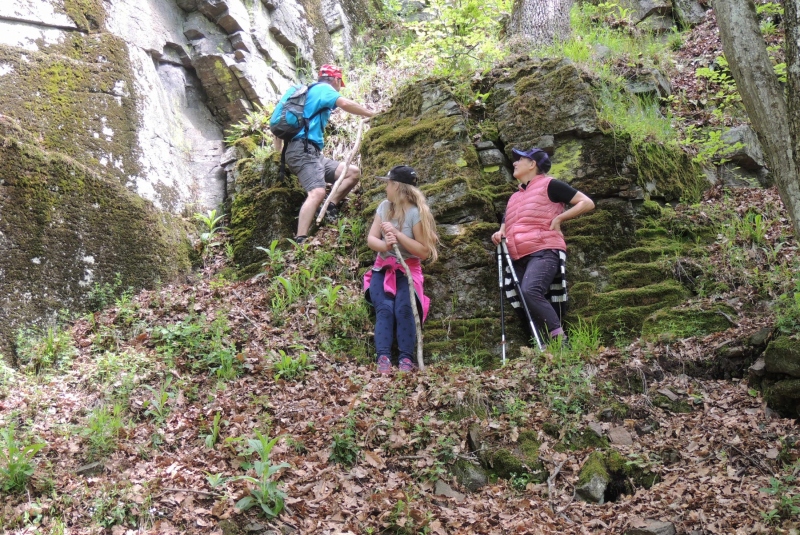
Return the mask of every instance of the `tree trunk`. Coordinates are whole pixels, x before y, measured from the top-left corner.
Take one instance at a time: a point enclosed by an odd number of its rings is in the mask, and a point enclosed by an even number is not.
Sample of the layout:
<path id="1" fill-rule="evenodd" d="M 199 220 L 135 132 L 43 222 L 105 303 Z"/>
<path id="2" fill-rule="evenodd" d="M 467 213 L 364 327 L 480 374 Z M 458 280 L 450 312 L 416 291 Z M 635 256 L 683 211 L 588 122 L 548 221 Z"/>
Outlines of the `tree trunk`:
<path id="1" fill-rule="evenodd" d="M 800 0 L 784 0 L 785 45 L 787 72 L 789 125 L 791 137 L 792 158 L 795 165 L 795 173 L 800 169 Z M 800 215 L 797 210 L 797 205 L 800 204 L 798 190 L 798 180 L 795 176 L 793 195 L 795 200 L 794 204 L 793 219 L 795 226 L 795 235 L 800 237 Z"/>
<path id="2" fill-rule="evenodd" d="M 797 167 L 788 117 L 788 107 L 784 92 L 774 72 L 758 22 L 755 7 L 752 0 L 715 0 L 714 7 L 724 52 L 750 120 L 759 137 L 780 195 L 794 226 L 795 235 L 800 237 L 800 182 L 797 175 Z M 787 43 L 797 30 L 789 32 L 790 19 L 786 16 L 787 30 Z M 795 64 L 786 63 L 790 70 L 798 68 L 795 55 Z M 793 131 L 796 135 L 799 120 L 795 119 Z M 790 4 L 798 0 L 787 0 L 785 4 Z M 796 108 L 798 103 L 793 103 L 791 108 Z"/>
<path id="3" fill-rule="evenodd" d="M 570 10 L 573 4 L 573 0 L 514 0 L 511 18 L 508 28 L 509 35 L 519 38 L 521 37 L 529 41 L 535 46 L 545 46 L 553 44 L 556 40 L 565 40 L 569 38 L 571 29 L 570 24 Z"/>

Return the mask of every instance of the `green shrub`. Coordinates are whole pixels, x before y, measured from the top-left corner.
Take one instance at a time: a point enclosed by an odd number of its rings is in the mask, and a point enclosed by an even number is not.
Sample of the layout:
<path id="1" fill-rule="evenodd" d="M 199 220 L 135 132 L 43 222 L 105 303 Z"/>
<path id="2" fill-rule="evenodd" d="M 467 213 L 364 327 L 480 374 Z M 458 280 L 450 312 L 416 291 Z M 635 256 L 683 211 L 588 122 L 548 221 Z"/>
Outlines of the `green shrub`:
<path id="1" fill-rule="evenodd" d="M 110 453 L 116 449 L 120 431 L 125 425 L 122 416 L 123 409 L 121 405 L 117 404 L 110 409 L 106 406 L 102 406 L 93 410 L 87 418 L 87 426 L 79 432 L 89 441 L 91 456 L 95 458 L 104 456 Z"/>
<path id="2" fill-rule="evenodd" d="M 63 330 L 57 326 L 50 326 L 42 330 L 23 329 L 18 332 L 16 338 L 16 349 L 17 359 L 23 368 L 35 373 L 39 373 L 50 368 L 62 368 L 68 365 L 76 351 L 73 342 L 71 335 L 67 330 Z"/>
<path id="3" fill-rule="evenodd" d="M 23 491 L 34 470 L 33 459 L 40 450 L 47 445 L 43 442 L 33 442 L 27 443 L 17 439 L 14 423 L 10 423 L 4 428 L 0 429 L 0 490 L 10 493 Z"/>
<path id="4" fill-rule="evenodd" d="M 308 362 L 308 354 L 302 351 L 295 359 L 280 349 L 275 355 L 280 357 L 274 365 L 274 376 L 275 380 L 283 379 L 284 380 L 296 380 L 302 378 L 307 371 L 314 369 L 314 366 Z"/>
<path id="5" fill-rule="evenodd" d="M 251 453 L 259 454 L 259 459 L 252 464 L 257 477 L 247 476 L 236 476 L 230 480 L 243 480 L 256 486 L 250 489 L 250 496 L 246 496 L 237 502 L 236 507 L 241 510 L 246 510 L 257 504 L 268 518 L 273 518 L 279 515 L 283 509 L 286 495 L 279 487 L 279 482 L 271 480 L 272 476 L 281 469 L 291 467 L 286 463 L 281 463 L 277 465 L 272 465 L 269 457 L 271 450 L 282 437 L 278 436 L 270 440 L 256 430 L 256 439 L 251 439 L 247 441 L 251 449 Z"/>

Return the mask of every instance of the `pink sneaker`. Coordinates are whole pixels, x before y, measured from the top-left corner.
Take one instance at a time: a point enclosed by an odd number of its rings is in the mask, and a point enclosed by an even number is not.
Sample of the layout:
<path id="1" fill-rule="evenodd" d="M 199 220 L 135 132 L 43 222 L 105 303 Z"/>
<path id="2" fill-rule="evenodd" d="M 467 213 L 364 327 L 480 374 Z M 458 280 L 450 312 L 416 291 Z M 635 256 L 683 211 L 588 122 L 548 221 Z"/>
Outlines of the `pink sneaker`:
<path id="1" fill-rule="evenodd" d="M 417 365 L 412 362 L 410 358 L 401 358 L 399 362 L 399 372 L 414 372 L 418 370 Z"/>
<path id="2" fill-rule="evenodd" d="M 392 373 L 392 366 L 389 357 L 383 355 L 378 357 L 377 362 L 377 369 L 380 374 L 388 374 Z"/>

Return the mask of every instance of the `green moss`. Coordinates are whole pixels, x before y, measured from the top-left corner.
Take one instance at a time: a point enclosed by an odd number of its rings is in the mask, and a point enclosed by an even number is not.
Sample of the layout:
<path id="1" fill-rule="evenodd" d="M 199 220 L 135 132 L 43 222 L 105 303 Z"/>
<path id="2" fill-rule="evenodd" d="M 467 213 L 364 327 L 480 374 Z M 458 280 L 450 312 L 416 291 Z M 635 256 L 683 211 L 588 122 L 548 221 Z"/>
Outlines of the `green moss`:
<path id="1" fill-rule="evenodd" d="M 159 281 L 169 281 L 190 269 L 188 228 L 180 219 L 157 211 L 152 205 L 124 187 L 116 180 L 102 177 L 68 157 L 43 151 L 39 148 L 0 135 L 0 188 L 4 201 L 3 216 L 0 220 L 0 233 L 16 245 L 1 260 L 0 295 L 12 297 L 0 305 L 0 337 L 8 341 L 11 333 L 23 324 L 50 315 L 63 308 L 78 312 L 88 303 L 88 294 L 93 282 L 112 282 L 118 272 L 125 286 L 137 288 L 152 287 Z M 35 300 L 16 298 L 27 292 L 41 297 Z"/>
<path id="2" fill-rule="evenodd" d="M 618 494 L 632 494 L 635 490 L 634 486 L 643 487 L 649 489 L 659 480 L 658 475 L 651 472 L 637 462 L 628 459 L 612 448 L 606 451 L 595 451 L 590 454 L 580 471 L 579 476 L 578 487 L 585 485 L 596 476 L 608 482 L 606 493 L 607 497 L 615 498 Z"/>
<path id="3" fill-rule="evenodd" d="M 584 165 L 582 154 L 583 144 L 579 141 L 575 139 L 557 147 L 552 159 L 553 163 L 551 169 L 548 174 L 562 181 L 571 182 L 581 172 Z"/>
<path id="4" fill-rule="evenodd" d="M 671 274 L 666 265 L 661 262 L 652 262 L 643 264 L 627 262 L 609 262 L 606 266 L 609 272 L 609 279 L 613 289 L 624 288 L 636 288 L 658 283 L 668 279 L 672 278 Z"/>
<path id="5" fill-rule="evenodd" d="M 604 480 L 608 481 L 610 477 L 606 464 L 605 454 L 601 451 L 594 451 L 589 456 L 584 463 L 579 473 L 578 487 L 588 484 L 595 476 L 599 477 Z"/>
<path id="6" fill-rule="evenodd" d="M 566 449 L 574 451 L 590 448 L 596 449 L 608 447 L 609 443 L 608 439 L 599 435 L 589 428 L 581 430 L 574 430 L 566 435 L 563 441 L 563 445 Z"/>
<path id="7" fill-rule="evenodd" d="M 550 422 L 544 422 L 542 425 L 542 430 L 548 435 L 554 438 L 560 438 L 560 428 L 557 424 Z"/>
<path id="8" fill-rule="evenodd" d="M 661 243 L 658 242 L 644 246 L 630 248 L 608 257 L 608 263 L 615 263 L 628 262 L 637 263 L 650 263 L 666 257 L 672 257 L 682 252 L 683 248 L 682 244 L 672 241 L 668 241 Z"/>
<path id="9" fill-rule="evenodd" d="M 691 404 L 686 401 L 681 399 L 673 401 L 661 394 L 657 394 L 652 401 L 654 405 L 670 412 L 675 413 L 690 413 L 694 410 Z"/>
<path id="10" fill-rule="evenodd" d="M 789 379 L 780 381 L 767 385 L 764 389 L 764 397 L 770 407 L 789 417 L 797 418 L 800 414 L 800 379 Z"/>
<path id="11" fill-rule="evenodd" d="M 64 9 L 67 14 L 81 30 L 87 32 L 101 30 L 104 28 L 105 16 L 105 10 L 101 0 L 64 0 Z"/>
<path id="12" fill-rule="evenodd" d="M 438 117 L 427 119 L 403 119 L 394 124 L 376 127 L 369 130 L 364 143 L 369 142 L 369 152 L 379 152 L 388 148 L 394 148 L 401 145 L 407 145 L 422 137 L 431 137 L 441 139 L 447 139 L 452 136 L 452 129 L 459 120 L 455 117 L 444 118 Z"/>
<path id="13" fill-rule="evenodd" d="M 45 46 L 41 51 L 27 51 L 21 55 L 19 49 L 0 45 L 0 62 L 14 67 L 13 83 L 0 79 L 0 88 L 8 103 L 4 113 L 15 117 L 25 129 L 41 134 L 38 143 L 45 149 L 67 155 L 92 167 L 98 172 L 115 177 L 124 184 L 142 174 L 140 165 L 137 132 L 139 119 L 135 104 L 134 83 L 126 45 L 124 41 L 108 33 L 86 35 L 74 33 L 68 35 L 62 44 Z M 33 99 L 29 95 L 40 95 Z M 113 132 L 110 136 L 103 131 Z"/>
<path id="14" fill-rule="evenodd" d="M 800 377 L 800 350 L 798 341 L 787 336 L 780 336 L 769 343 L 765 351 L 764 357 L 767 371 L 771 373 L 787 374 L 796 377 Z"/>
<path id="15" fill-rule="evenodd" d="M 662 309 L 648 317 L 644 322 L 642 328 L 642 338 L 647 341 L 671 341 L 692 336 L 704 336 L 712 333 L 724 331 L 732 326 L 728 318 L 737 318 L 737 313 L 732 307 L 721 304 L 714 304 L 711 309 L 691 308 L 684 308 Z"/>
<path id="16" fill-rule="evenodd" d="M 492 473 L 498 477 L 506 479 L 512 477 L 512 474 L 522 474 L 528 471 L 524 465 L 522 460 L 517 457 L 508 449 L 499 449 L 486 455 L 486 461 L 490 468 Z"/>
<path id="17" fill-rule="evenodd" d="M 540 444 L 537 438 L 537 432 L 530 430 L 525 430 L 520 433 L 519 438 L 519 447 L 526 460 L 526 464 L 531 466 L 539 463 L 538 459 L 538 455 Z"/>
<path id="18" fill-rule="evenodd" d="M 692 161 L 689 155 L 676 145 L 650 142 L 631 143 L 630 148 L 638 174 L 638 183 L 648 192 L 653 185 L 661 195 L 668 200 L 675 199 L 697 200 L 707 185 L 700 169 Z"/>

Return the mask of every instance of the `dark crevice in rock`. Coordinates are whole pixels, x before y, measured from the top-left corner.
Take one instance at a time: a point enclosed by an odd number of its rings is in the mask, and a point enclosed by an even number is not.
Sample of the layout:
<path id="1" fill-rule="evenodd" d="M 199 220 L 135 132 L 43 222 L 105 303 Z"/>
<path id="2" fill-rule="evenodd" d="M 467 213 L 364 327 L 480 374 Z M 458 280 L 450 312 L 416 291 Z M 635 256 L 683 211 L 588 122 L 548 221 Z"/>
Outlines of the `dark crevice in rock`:
<path id="1" fill-rule="evenodd" d="M 65 26 L 49 24 L 41 22 L 11 17 L 0 16 L 0 22 L 9 22 L 39 28 L 55 29 L 70 32 L 74 32 L 84 34 L 88 34 L 88 32 L 84 30 L 71 26 Z"/>

